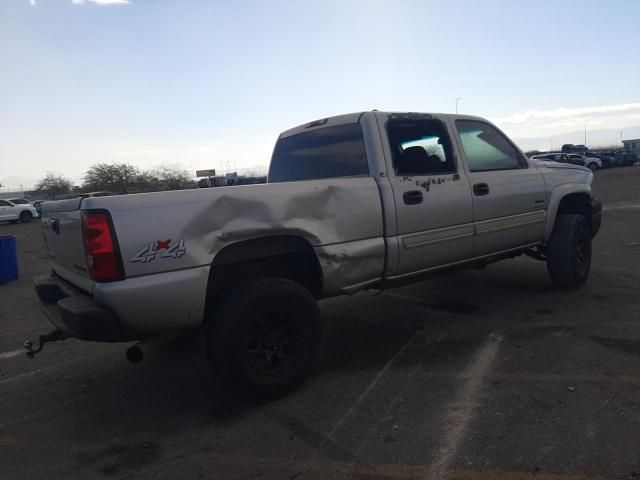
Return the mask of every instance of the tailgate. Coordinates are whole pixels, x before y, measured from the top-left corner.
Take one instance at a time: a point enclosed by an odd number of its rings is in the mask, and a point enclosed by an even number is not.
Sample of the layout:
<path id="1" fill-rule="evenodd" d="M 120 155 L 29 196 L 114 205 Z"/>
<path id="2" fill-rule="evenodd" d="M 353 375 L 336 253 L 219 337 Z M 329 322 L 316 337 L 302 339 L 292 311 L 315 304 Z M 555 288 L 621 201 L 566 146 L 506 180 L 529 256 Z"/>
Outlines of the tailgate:
<path id="1" fill-rule="evenodd" d="M 72 199 L 48 202 L 44 202 L 42 217 L 44 241 L 52 262 L 52 269 L 63 278 L 86 291 L 91 292 L 93 282 L 90 278 L 88 273 L 83 241 L 81 219 L 81 205 L 83 198 L 74 198 Z"/>

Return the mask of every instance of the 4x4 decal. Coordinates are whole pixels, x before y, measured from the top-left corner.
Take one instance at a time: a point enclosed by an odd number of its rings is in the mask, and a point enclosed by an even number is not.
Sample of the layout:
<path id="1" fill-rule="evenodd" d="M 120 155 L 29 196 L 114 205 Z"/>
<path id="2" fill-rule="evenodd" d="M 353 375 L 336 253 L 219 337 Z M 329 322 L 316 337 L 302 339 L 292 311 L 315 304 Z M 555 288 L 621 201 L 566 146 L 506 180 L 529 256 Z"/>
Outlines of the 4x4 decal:
<path id="1" fill-rule="evenodd" d="M 158 256 L 161 258 L 178 258 L 182 256 L 186 253 L 185 243 L 183 239 L 172 243 L 170 238 L 166 240 L 158 240 L 154 242 L 150 242 L 144 247 L 128 259 L 130 263 L 147 263 L 155 260 Z"/>

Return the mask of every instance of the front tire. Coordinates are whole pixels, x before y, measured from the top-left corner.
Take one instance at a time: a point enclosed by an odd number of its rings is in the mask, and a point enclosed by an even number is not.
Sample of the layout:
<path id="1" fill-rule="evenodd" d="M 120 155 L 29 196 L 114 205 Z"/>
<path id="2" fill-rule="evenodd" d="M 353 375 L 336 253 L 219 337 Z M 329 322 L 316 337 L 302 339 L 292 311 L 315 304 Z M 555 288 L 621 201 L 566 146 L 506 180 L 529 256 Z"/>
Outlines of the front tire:
<path id="1" fill-rule="evenodd" d="M 591 229 L 587 220 L 583 215 L 575 214 L 561 214 L 557 217 L 553 232 L 547 246 L 547 267 L 550 278 L 557 287 L 564 289 L 571 289 L 576 288 L 583 284 L 588 277 L 590 271 L 592 251 L 592 242 Z"/>
<path id="2" fill-rule="evenodd" d="M 320 312 L 315 299 L 307 289 L 287 279 L 268 278 L 254 281 L 234 291 L 214 313 L 205 326 L 205 342 L 212 371 L 225 385 L 265 397 L 279 396 L 292 390 L 305 380 L 318 361 L 322 342 L 322 325 Z"/>
<path id="3" fill-rule="evenodd" d="M 599 168 L 597 164 L 594 162 L 593 162 L 589 164 L 588 167 L 592 172 L 595 172 Z"/>
<path id="4" fill-rule="evenodd" d="M 33 217 L 30 211 L 24 211 L 20 213 L 19 218 L 21 223 L 30 223 Z"/>

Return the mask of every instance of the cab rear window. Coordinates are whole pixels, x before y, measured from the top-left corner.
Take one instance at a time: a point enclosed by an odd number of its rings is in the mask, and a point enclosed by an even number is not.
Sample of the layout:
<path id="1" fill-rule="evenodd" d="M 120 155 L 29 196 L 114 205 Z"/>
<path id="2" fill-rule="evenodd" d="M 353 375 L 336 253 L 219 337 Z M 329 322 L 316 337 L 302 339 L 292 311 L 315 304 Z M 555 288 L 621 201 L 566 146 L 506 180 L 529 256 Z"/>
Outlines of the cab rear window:
<path id="1" fill-rule="evenodd" d="M 281 182 L 368 175 L 368 167 L 362 131 L 360 124 L 354 123 L 323 128 L 301 133 L 280 139 L 275 147 L 269 173 L 269 182 Z"/>

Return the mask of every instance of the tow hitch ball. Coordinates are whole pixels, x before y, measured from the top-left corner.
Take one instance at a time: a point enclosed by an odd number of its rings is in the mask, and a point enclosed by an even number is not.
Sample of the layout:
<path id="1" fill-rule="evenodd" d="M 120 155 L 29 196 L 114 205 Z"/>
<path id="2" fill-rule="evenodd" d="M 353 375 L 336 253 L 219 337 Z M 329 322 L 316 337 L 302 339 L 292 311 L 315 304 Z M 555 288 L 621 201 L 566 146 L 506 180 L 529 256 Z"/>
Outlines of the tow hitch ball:
<path id="1" fill-rule="evenodd" d="M 39 336 L 38 343 L 39 343 L 38 347 L 34 349 L 33 344 L 30 340 L 26 340 L 23 345 L 26 350 L 26 354 L 30 359 L 34 358 L 35 354 L 41 351 L 46 343 L 54 342 L 63 340 L 67 338 L 64 334 L 57 330 L 51 331 L 51 333 Z"/>

